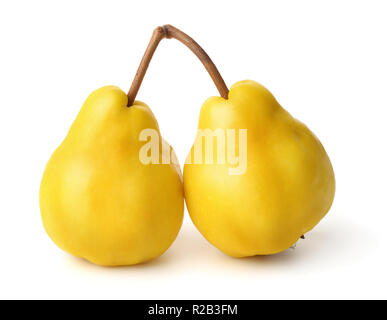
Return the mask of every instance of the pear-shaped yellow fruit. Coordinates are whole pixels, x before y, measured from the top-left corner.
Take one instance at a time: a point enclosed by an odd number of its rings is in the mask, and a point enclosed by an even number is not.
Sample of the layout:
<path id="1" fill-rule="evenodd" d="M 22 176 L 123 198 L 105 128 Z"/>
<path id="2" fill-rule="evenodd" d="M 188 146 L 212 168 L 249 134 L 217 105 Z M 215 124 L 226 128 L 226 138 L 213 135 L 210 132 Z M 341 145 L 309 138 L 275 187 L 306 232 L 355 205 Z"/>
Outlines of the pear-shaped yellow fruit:
<path id="1" fill-rule="evenodd" d="M 194 224 L 208 241 L 225 253 L 235 257 L 275 254 L 289 248 L 304 234 L 311 230 L 323 218 L 330 208 L 334 197 L 335 185 L 334 173 L 329 159 L 322 145 L 313 133 L 303 124 L 294 118 L 281 107 L 269 91 L 254 81 L 241 81 L 232 86 L 227 100 L 219 97 L 209 98 L 202 107 L 199 122 L 200 135 L 198 134 L 194 145 L 200 146 L 201 139 L 203 150 L 201 162 L 195 161 L 195 151 L 193 146 L 184 168 L 184 187 L 187 207 Z M 229 157 L 223 164 L 219 152 L 227 155 L 234 150 L 239 157 L 230 164 Z M 202 134 L 206 131 L 214 133 L 213 145 L 207 144 Z M 205 158 L 205 149 L 214 151 L 213 163 Z M 230 143 L 234 139 L 228 139 L 228 131 L 232 134 L 235 129 L 235 146 Z M 222 150 L 221 140 L 226 140 L 226 150 Z M 225 131 L 224 137 L 220 140 L 221 132 Z M 240 154 L 244 150 L 246 154 Z"/>
<path id="2" fill-rule="evenodd" d="M 140 160 L 139 153 L 145 142 L 139 140 L 140 132 L 144 129 L 152 129 L 159 134 L 159 128 L 153 113 L 145 104 L 138 102 L 128 108 L 126 94 L 117 87 L 109 86 L 97 90 L 88 97 L 64 141 L 54 153 L 46 166 L 40 189 L 40 206 L 44 226 L 48 234 L 59 247 L 76 256 L 84 258 L 96 264 L 107 266 L 130 265 L 147 261 L 159 256 L 171 245 L 178 233 L 182 223 L 184 208 L 183 187 L 180 167 L 175 164 L 144 164 Z"/>

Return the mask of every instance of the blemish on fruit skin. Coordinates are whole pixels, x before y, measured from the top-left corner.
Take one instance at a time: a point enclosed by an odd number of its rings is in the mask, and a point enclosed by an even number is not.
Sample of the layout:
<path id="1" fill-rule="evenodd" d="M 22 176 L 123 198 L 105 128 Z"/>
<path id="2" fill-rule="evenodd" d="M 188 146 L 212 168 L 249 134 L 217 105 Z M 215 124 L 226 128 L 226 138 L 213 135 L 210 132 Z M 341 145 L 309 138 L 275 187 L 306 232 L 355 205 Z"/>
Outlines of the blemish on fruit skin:
<path id="1" fill-rule="evenodd" d="M 300 137 L 298 133 L 296 131 L 295 133 L 294 131 L 293 136 L 296 140 L 298 142 L 299 142 L 301 138 Z"/>

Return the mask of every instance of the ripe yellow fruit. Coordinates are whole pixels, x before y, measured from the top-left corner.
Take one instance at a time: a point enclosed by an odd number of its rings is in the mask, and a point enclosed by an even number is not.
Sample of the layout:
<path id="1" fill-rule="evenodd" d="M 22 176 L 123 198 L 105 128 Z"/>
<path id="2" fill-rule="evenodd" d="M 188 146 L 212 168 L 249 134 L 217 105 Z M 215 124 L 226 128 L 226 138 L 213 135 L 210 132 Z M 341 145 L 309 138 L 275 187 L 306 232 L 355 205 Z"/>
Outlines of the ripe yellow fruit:
<path id="1" fill-rule="evenodd" d="M 290 247 L 304 234 L 311 230 L 323 218 L 330 208 L 333 201 L 335 190 L 334 173 L 329 159 L 322 145 L 313 133 L 303 124 L 294 118 L 281 107 L 269 91 L 254 81 L 241 81 L 232 86 L 227 100 L 220 97 L 209 98 L 202 106 L 199 122 L 199 129 L 204 130 L 209 129 L 214 130 L 247 129 L 247 148 L 246 171 L 242 174 L 230 174 L 230 168 L 234 168 L 236 164 L 224 163 L 209 163 L 195 164 L 193 148 L 190 157 L 184 168 L 184 187 L 187 207 L 193 222 L 206 239 L 220 250 L 232 256 L 238 257 L 275 254 Z M 213 143 L 213 153 L 217 154 L 218 143 Z M 236 151 L 239 147 L 237 136 Z M 203 139 L 200 134 L 196 139 Z"/>
<path id="2" fill-rule="evenodd" d="M 139 152 L 144 143 L 138 140 L 142 129 L 153 129 L 160 133 L 156 119 L 148 106 L 139 102 L 128 108 L 126 94 L 117 87 L 108 86 L 97 90 L 88 97 L 64 141 L 54 153 L 46 166 L 40 189 L 40 205 L 43 223 L 48 234 L 59 247 L 76 256 L 84 258 L 96 264 L 107 266 L 130 265 L 147 261 L 157 257 L 167 250 L 177 236 L 182 223 L 184 208 L 183 188 L 180 167 L 175 164 L 154 164 L 144 165 L 139 159 Z"/>

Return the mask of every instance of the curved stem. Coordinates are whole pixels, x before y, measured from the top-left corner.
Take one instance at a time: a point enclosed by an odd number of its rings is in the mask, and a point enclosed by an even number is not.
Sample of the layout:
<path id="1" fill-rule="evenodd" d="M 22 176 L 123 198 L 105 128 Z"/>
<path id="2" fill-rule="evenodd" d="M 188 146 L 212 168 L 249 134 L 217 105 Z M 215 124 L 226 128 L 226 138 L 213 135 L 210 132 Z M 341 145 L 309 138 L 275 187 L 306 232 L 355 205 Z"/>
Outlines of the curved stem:
<path id="1" fill-rule="evenodd" d="M 158 45 L 163 38 L 173 38 L 179 41 L 189 48 L 200 60 L 208 72 L 216 86 L 220 94 L 223 98 L 227 99 L 229 91 L 223 79 L 215 65 L 207 54 L 199 45 L 199 44 L 186 34 L 178 29 L 170 25 L 165 25 L 161 27 L 157 27 L 154 31 L 151 39 L 139 66 L 128 94 L 128 107 L 132 106 L 154 53 Z"/>
<path id="2" fill-rule="evenodd" d="M 153 31 L 152 37 L 150 41 L 143 57 L 141 61 L 133 81 L 130 89 L 127 95 L 128 97 L 128 102 L 127 106 L 129 107 L 133 105 L 135 99 L 142 82 L 151 60 L 156 49 L 161 40 L 165 37 L 165 33 L 163 27 L 158 27 Z"/>

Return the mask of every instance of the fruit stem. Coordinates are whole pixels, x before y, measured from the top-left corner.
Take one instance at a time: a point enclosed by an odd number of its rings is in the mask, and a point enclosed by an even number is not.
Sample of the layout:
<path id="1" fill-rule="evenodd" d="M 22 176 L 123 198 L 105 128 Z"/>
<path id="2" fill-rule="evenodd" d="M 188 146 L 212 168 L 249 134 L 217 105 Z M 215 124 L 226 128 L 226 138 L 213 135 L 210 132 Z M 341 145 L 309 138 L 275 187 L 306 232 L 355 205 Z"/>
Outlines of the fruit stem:
<path id="1" fill-rule="evenodd" d="M 165 25 L 160 27 L 158 27 L 154 30 L 150 41 L 136 73 L 130 89 L 127 95 L 128 97 L 128 107 L 132 106 L 136 97 L 149 65 L 155 51 L 161 40 L 165 38 L 169 39 L 173 38 L 179 41 L 189 48 L 198 58 L 202 63 L 211 77 L 221 96 L 227 100 L 229 91 L 223 79 L 215 65 L 207 54 L 196 41 L 186 34 L 178 29 L 170 25 Z"/>

